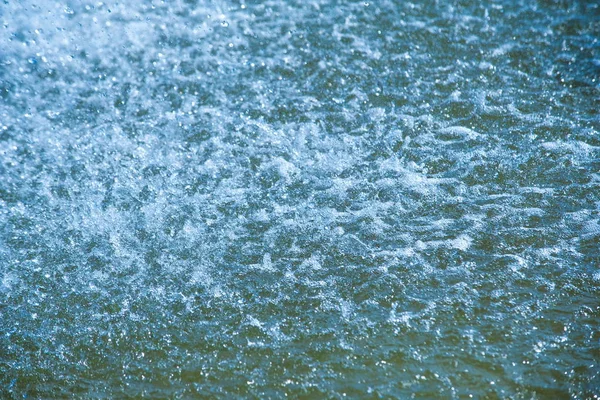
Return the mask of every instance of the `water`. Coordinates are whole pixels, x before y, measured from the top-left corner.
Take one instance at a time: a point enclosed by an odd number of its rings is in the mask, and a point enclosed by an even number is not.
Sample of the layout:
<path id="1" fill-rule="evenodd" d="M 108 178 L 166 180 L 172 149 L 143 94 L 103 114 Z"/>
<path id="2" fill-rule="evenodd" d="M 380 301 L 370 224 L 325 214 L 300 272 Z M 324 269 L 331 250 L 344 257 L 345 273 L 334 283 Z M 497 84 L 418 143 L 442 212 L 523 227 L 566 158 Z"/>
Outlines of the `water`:
<path id="1" fill-rule="evenodd" d="M 600 6 L 588 1 L 284 1 L 55 2 L 30 0 L 0 4 L 0 398 L 285 398 L 435 398 L 594 399 L 600 391 Z"/>

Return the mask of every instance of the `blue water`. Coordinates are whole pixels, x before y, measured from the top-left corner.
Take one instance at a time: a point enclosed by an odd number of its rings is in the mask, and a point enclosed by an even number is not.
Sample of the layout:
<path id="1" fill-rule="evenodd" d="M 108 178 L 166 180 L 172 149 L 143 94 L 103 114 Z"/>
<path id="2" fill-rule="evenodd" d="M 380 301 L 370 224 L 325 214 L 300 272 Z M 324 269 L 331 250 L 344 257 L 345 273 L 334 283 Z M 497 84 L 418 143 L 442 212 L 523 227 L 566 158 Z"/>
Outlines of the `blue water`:
<path id="1" fill-rule="evenodd" d="M 257 398 L 596 399 L 600 388 L 600 5 L 586 1 L 441 1 L 191 1 L 62 2 L 8 0 L 0 7 L 0 398 Z"/>

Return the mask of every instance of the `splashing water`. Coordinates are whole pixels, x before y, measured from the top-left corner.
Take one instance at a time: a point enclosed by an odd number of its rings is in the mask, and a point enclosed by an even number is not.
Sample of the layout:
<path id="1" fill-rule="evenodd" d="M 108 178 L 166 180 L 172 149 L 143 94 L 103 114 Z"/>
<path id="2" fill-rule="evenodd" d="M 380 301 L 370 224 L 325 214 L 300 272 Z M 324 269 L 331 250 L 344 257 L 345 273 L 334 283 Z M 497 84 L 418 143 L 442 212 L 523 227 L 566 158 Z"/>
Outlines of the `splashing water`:
<path id="1" fill-rule="evenodd" d="M 192 1 L 63 2 L 27 0 L 0 5 L 0 398 L 242 397 L 371 398 L 595 398 L 600 388 L 600 7 L 588 1 L 345 1 Z"/>

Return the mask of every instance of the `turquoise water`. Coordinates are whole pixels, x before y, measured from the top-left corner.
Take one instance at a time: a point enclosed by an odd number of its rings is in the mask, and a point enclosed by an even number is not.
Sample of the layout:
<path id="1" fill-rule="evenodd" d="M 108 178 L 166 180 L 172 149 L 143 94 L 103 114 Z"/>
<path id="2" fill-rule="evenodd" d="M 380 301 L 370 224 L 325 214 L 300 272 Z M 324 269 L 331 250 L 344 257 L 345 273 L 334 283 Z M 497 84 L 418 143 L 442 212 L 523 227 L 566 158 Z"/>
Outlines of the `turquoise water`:
<path id="1" fill-rule="evenodd" d="M 66 2 L 6 0 L 0 7 L 0 398 L 263 398 L 596 399 L 600 390 L 600 5 L 585 1 L 291 1 L 185 1 Z"/>

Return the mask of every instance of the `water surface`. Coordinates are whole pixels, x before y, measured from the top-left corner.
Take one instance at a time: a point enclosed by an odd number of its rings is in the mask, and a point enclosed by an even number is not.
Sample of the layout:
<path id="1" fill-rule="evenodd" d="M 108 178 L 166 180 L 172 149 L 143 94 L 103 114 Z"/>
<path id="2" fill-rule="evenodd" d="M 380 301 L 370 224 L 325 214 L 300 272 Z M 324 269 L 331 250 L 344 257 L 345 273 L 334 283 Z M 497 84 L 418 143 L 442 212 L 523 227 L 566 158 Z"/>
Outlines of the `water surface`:
<path id="1" fill-rule="evenodd" d="M 7 398 L 343 398 L 432 398 L 593 399 L 600 391 L 600 6 L 588 1 L 336 1 L 186 1 L 64 2 L 23 0 L 0 4 L 0 397 Z"/>

